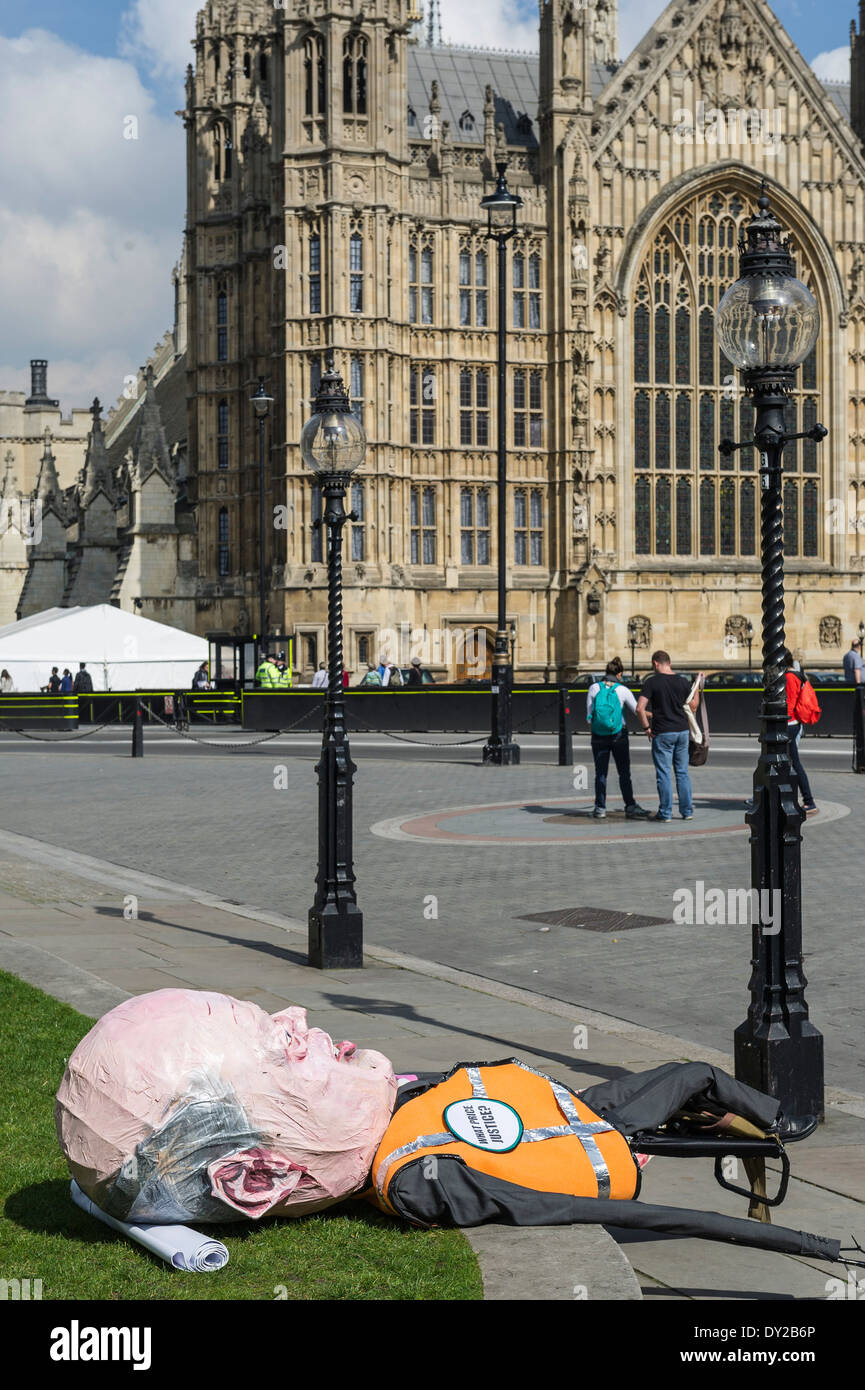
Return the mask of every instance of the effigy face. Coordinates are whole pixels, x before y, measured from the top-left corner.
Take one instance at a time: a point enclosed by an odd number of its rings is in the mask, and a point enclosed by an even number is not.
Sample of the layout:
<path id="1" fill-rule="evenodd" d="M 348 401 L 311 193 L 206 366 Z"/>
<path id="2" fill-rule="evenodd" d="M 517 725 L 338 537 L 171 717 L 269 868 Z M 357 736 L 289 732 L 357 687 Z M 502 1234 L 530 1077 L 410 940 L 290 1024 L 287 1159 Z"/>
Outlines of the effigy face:
<path id="1" fill-rule="evenodd" d="M 380 1052 L 357 1050 L 350 1041 L 336 1045 L 323 1030 L 308 1027 L 305 1009 L 294 1006 L 270 1016 L 254 1004 L 211 992 L 164 990 L 127 1000 L 98 1021 L 73 1052 L 57 1094 L 55 1116 L 59 1141 L 78 1186 L 102 1209 L 121 1220 L 137 1222 L 220 1222 L 267 1215 L 300 1216 L 327 1207 L 360 1189 L 368 1175 L 372 1159 L 393 1111 L 397 1085 L 390 1062 Z"/>

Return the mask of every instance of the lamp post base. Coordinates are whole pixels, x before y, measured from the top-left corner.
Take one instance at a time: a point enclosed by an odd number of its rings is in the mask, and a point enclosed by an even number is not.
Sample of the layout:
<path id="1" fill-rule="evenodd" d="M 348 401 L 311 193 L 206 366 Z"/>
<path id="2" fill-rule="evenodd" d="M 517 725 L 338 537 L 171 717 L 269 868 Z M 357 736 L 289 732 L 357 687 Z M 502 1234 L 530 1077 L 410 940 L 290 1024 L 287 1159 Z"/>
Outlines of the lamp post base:
<path id="1" fill-rule="evenodd" d="M 483 750 L 483 763 L 491 765 L 520 765 L 520 747 L 510 741 L 508 743 L 487 743 Z"/>
<path id="2" fill-rule="evenodd" d="M 342 903 L 330 902 L 321 907 L 314 906 L 309 910 L 308 925 L 308 962 L 310 966 L 321 969 L 363 968 L 363 919 L 361 911 L 355 902 L 347 901 Z"/>
<path id="3" fill-rule="evenodd" d="M 779 1101 L 786 1118 L 814 1116 L 822 1120 L 824 1113 L 824 1060 L 823 1037 L 810 1021 L 804 1020 L 799 1036 L 793 1037 L 778 1028 L 779 1036 L 755 1036 L 750 1018 L 734 1031 L 735 1077 L 758 1091 L 772 1096 Z"/>

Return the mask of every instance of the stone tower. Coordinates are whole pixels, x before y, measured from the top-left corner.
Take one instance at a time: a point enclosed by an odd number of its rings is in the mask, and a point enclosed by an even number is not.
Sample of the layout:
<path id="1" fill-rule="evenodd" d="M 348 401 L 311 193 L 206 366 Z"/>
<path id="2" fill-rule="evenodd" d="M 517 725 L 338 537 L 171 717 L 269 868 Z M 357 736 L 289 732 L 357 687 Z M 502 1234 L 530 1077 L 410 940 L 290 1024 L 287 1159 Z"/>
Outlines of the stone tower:
<path id="1" fill-rule="evenodd" d="M 851 20 L 851 124 L 860 141 L 865 145 L 865 0 L 860 0 L 858 34 L 855 20 Z"/>

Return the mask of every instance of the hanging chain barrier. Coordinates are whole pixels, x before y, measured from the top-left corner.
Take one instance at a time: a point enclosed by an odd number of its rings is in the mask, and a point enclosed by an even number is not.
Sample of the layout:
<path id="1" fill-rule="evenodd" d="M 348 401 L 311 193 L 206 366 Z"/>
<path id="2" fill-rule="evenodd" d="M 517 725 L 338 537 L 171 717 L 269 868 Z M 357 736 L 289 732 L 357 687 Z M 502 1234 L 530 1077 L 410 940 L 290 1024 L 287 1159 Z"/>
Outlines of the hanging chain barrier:
<path id="1" fill-rule="evenodd" d="M 171 732 L 194 743 L 232 752 L 259 745 L 277 738 L 297 728 L 312 715 L 318 713 L 321 707 L 317 704 L 305 712 L 299 719 L 275 732 L 268 732 L 261 737 L 241 742 L 229 743 L 203 738 L 181 729 L 158 714 L 145 699 L 140 703 L 156 721 Z M 373 727 L 352 710 L 351 717 L 365 728 L 354 732 L 366 731 L 380 734 L 395 741 L 415 746 L 434 748 L 458 748 L 486 742 L 489 737 L 488 731 L 473 738 L 444 743 L 412 738 Z M 60 733 L 54 737 L 32 734 L 11 727 L 0 720 L 0 730 L 15 734 L 28 740 L 49 743 L 59 743 L 87 738 L 117 722 L 112 718 L 81 733 L 69 734 Z M 546 706 L 514 726 L 513 733 L 518 733 L 557 704 L 557 697 Z"/>
<path id="2" fill-rule="evenodd" d="M 435 748 L 455 748 L 486 742 L 489 738 L 489 731 L 472 738 L 449 743 L 428 741 L 410 738 L 371 726 L 352 710 L 352 718 L 363 724 L 368 731 L 381 734 L 396 741 L 416 746 Z M 558 694 L 548 705 L 513 727 L 512 732 L 517 733 L 535 721 L 548 710 L 558 706 Z"/>

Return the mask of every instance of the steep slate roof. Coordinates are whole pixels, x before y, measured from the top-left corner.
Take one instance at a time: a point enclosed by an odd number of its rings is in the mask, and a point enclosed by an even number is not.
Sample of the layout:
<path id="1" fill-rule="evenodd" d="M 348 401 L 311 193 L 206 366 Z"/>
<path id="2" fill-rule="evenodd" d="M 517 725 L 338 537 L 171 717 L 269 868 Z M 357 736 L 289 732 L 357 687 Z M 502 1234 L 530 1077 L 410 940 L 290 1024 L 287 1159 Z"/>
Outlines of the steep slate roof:
<path id="1" fill-rule="evenodd" d="M 483 144 L 485 88 L 491 84 L 496 98 L 495 122 L 504 124 L 506 139 L 509 145 L 536 147 L 538 142 L 539 56 L 536 52 L 521 52 L 452 46 L 428 47 L 411 45 L 408 51 L 407 85 L 409 106 L 416 112 L 417 127 L 409 127 L 409 135 L 422 138 L 424 118 L 428 114 L 432 80 L 438 80 L 442 120 L 449 122 L 453 142 Z M 596 64 L 592 68 L 592 91 L 595 98 L 603 90 L 615 70 Z M 474 130 L 462 130 L 458 123 L 466 110 L 474 116 Z"/>
<path id="2" fill-rule="evenodd" d="M 849 123 L 851 116 L 851 89 L 849 83 L 829 82 L 822 82 L 823 89 Z"/>
<path id="3" fill-rule="evenodd" d="M 508 145 L 536 147 L 538 143 L 539 53 L 472 48 L 449 45 L 433 48 L 412 44 L 408 50 L 407 84 L 409 105 L 416 114 L 418 125 L 409 127 L 409 138 L 423 138 L 423 122 L 428 113 L 432 80 L 438 80 L 442 120 L 450 122 L 451 139 L 456 143 L 483 144 L 485 87 L 491 84 L 496 98 L 495 121 L 504 125 Z M 824 82 L 822 86 L 846 121 L 850 121 L 850 87 L 848 83 Z M 592 96 L 596 101 L 618 69 L 594 63 L 591 69 Z M 474 130 L 462 130 L 458 123 L 466 110 L 474 116 Z M 653 42 L 651 28 L 641 41 L 649 49 Z M 528 122 L 520 122 L 521 116 L 528 117 Z"/>

